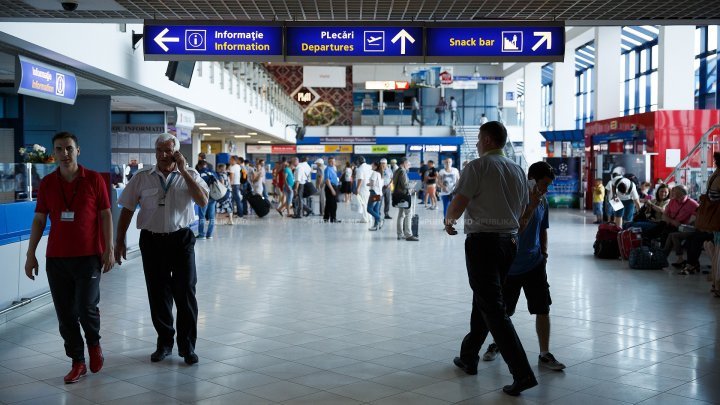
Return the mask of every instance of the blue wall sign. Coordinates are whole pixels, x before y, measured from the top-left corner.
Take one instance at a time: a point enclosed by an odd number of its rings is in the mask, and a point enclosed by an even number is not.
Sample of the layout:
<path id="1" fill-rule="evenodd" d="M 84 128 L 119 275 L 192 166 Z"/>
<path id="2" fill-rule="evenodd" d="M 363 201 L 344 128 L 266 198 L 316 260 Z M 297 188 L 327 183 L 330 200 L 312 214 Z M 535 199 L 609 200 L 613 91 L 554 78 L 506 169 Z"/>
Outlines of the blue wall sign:
<path id="1" fill-rule="evenodd" d="M 395 27 L 364 25 L 362 26 L 287 26 L 286 31 L 286 60 L 290 61 L 327 60 L 346 61 L 360 58 L 369 61 L 376 59 L 386 61 L 396 60 L 401 61 L 423 61 L 423 28 L 418 26 L 399 26 Z"/>
<path id="2" fill-rule="evenodd" d="M 177 25 L 173 22 L 152 21 L 151 25 L 145 24 L 143 37 L 145 60 L 242 60 L 283 61 L 282 34 L 282 25 L 215 25 L 211 24 L 195 25 Z"/>
<path id="3" fill-rule="evenodd" d="M 562 61 L 565 50 L 565 28 L 560 25 L 540 25 L 532 27 L 520 26 L 492 26 L 478 27 L 454 26 L 443 27 L 431 26 L 426 29 L 427 42 L 426 61 L 430 62 L 493 61 Z"/>
<path id="4" fill-rule="evenodd" d="M 30 59 L 23 56 L 18 56 L 16 70 L 17 93 L 74 105 L 78 90 L 77 79 L 73 73 Z"/>

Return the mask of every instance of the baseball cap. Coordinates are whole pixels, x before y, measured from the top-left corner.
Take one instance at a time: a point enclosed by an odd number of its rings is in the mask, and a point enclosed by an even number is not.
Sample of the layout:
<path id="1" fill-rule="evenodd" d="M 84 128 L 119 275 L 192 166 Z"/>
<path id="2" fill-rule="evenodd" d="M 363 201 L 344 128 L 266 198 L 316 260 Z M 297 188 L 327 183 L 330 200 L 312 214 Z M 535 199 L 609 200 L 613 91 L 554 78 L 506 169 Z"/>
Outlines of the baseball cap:
<path id="1" fill-rule="evenodd" d="M 323 165 L 324 163 L 324 162 L 322 158 L 318 158 L 314 163 L 316 164 Z"/>
<path id="2" fill-rule="evenodd" d="M 387 160 L 386 158 L 382 158 L 380 161 L 380 163 L 386 163 L 387 165 Z"/>

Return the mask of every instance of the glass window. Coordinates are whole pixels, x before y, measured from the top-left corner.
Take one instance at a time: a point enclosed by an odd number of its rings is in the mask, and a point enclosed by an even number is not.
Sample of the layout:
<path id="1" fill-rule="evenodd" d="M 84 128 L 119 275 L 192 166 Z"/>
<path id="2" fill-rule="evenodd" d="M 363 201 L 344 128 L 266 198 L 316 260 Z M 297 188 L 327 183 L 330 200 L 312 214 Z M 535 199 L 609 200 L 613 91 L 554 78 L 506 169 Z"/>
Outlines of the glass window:
<path id="1" fill-rule="evenodd" d="M 708 27 L 707 32 L 708 32 L 707 51 L 711 52 L 712 51 L 717 51 L 718 41 L 718 27 L 717 25 L 713 25 Z"/>
<path id="2" fill-rule="evenodd" d="M 658 58 L 659 54 L 657 45 L 656 45 L 651 48 L 651 60 L 652 58 L 651 68 L 655 70 L 658 68 Z"/>

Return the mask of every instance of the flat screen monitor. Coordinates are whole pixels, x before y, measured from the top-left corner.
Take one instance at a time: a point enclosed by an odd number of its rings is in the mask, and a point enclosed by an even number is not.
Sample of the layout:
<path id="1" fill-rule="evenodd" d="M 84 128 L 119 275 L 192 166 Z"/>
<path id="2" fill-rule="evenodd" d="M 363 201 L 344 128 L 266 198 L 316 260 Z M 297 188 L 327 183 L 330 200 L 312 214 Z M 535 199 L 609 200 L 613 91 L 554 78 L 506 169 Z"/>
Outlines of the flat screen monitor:
<path id="1" fill-rule="evenodd" d="M 195 61 L 170 61 L 168 65 L 166 72 L 166 76 L 172 81 L 184 87 L 189 88 L 192 77 L 194 71 Z"/>

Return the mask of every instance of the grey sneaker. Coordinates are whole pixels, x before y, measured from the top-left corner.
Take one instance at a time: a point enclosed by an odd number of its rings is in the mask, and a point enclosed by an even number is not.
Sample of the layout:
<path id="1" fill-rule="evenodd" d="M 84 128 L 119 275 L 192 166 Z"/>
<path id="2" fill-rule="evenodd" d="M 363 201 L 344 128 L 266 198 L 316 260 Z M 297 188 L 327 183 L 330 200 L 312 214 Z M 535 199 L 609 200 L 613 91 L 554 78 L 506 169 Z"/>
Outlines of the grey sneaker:
<path id="1" fill-rule="evenodd" d="M 406 238 L 407 241 L 419 241 L 419 238 L 415 236 L 411 236 Z"/>
<path id="2" fill-rule="evenodd" d="M 491 343 L 486 351 L 483 356 L 483 361 L 492 361 L 496 359 L 498 355 L 499 351 L 498 347 L 495 343 Z"/>
<path id="3" fill-rule="evenodd" d="M 565 365 L 557 361 L 551 353 L 547 353 L 546 355 L 538 355 L 538 365 L 552 370 L 559 371 L 565 369 L 566 367 Z"/>

